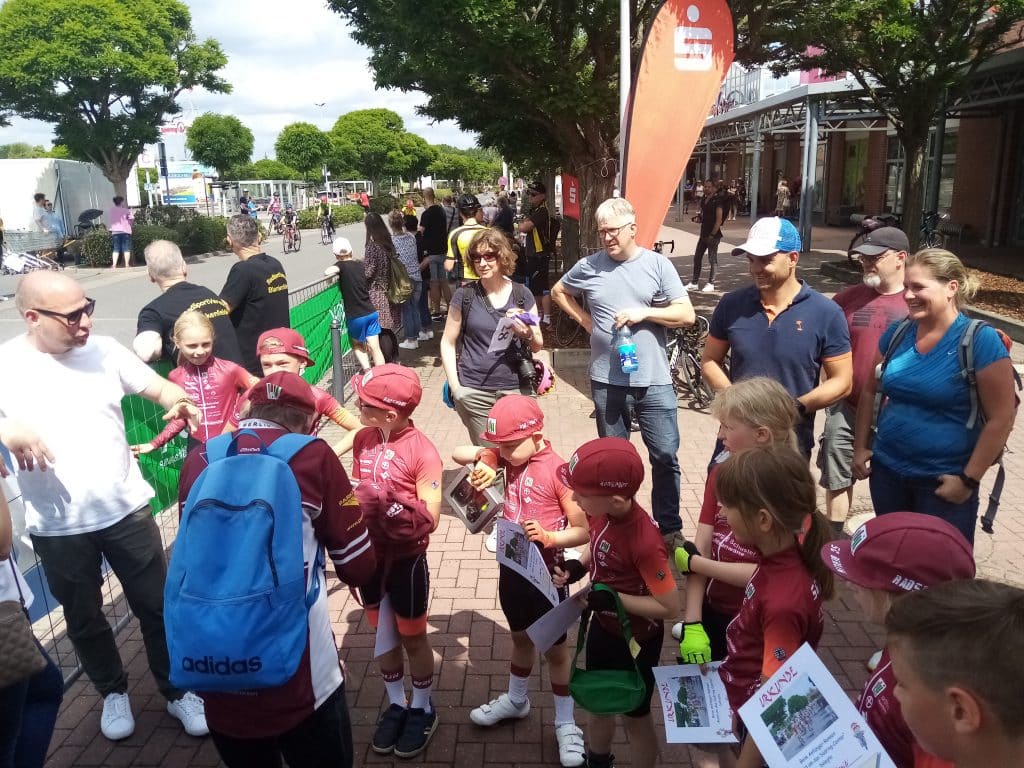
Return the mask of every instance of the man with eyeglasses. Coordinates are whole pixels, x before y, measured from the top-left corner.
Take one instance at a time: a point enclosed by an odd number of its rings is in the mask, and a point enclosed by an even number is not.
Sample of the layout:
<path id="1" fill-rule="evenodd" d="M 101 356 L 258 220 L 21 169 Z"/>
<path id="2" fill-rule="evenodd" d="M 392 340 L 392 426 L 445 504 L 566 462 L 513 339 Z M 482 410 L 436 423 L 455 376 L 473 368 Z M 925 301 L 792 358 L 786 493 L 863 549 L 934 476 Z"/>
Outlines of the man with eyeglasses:
<path id="1" fill-rule="evenodd" d="M 103 607 L 101 562 L 104 557 L 119 579 L 131 609 L 138 616 L 151 672 L 167 702 L 167 709 L 192 736 L 207 734 L 203 702 L 195 694 L 174 688 L 169 681 L 169 664 L 163 621 L 163 597 L 166 568 L 160 533 L 148 504 L 154 493 L 133 460 L 126 437 L 120 399 L 127 394 L 138 394 L 168 410 L 165 419 L 181 418 L 198 427 L 200 411 L 180 387 L 162 378 L 112 338 L 91 335 L 95 303 L 72 278 L 51 272 L 31 272 L 20 281 L 15 299 L 27 331 L 0 346 L 0 439 L 18 465 L 18 482 L 26 510 L 26 526 L 52 592 L 63 607 L 68 634 L 86 672 L 103 699 L 101 730 L 109 740 L 124 739 L 134 731 L 134 720 L 127 694 L 128 678 Z"/>
<path id="2" fill-rule="evenodd" d="M 670 553 L 682 543 L 679 509 L 680 481 L 677 402 L 667 361 L 665 328 L 691 325 L 696 317 L 686 291 L 670 260 L 636 243 L 636 215 L 631 203 L 620 197 L 604 201 L 595 212 L 600 240 L 605 249 L 577 262 L 551 290 L 553 300 L 591 335 L 590 376 L 599 436 L 629 438 L 630 410 L 635 411 L 643 440 L 649 452 L 652 481 L 652 512 Z M 628 324 L 636 344 L 639 369 L 632 373 L 623 373 L 614 341 L 617 329 Z M 582 296 L 587 300 L 585 311 L 575 299 Z"/>
<path id="3" fill-rule="evenodd" d="M 714 391 L 721 391 L 735 381 L 756 376 L 766 376 L 779 382 L 793 397 L 800 416 L 796 429 L 799 447 L 809 460 L 812 451 L 814 413 L 846 397 L 851 391 L 852 368 L 848 327 L 842 312 L 837 305 L 798 278 L 796 271 L 801 249 L 801 239 L 793 223 L 780 217 L 765 217 L 754 223 L 744 243 L 733 249 L 732 256 L 746 257 L 753 285 L 726 293 L 714 310 L 702 358 L 702 374 Z M 727 353 L 730 357 L 729 374 L 724 371 L 723 364 Z"/>
<path id="4" fill-rule="evenodd" d="M 906 233 L 895 227 L 884 227 L 870 233 L 851 252 L 859 259 L 863 272 L 862 284 L 849 287 L 835 295 L 834 302 L 840 306 L 848 324 L 852 351 L 852 392 L 844 399 L 828 407 L 818 458 L 818 465 L 821 470 L 821 484 L 826 493 L 826 510 L 837 535 L 841 533 L 852 502 L 854 479 L 852 471 L 853 441 L 859 397 L 866 381 L 874 375 L 874 359 L 881 336 L 889 325 L 907 316 L 908 310 L 903 294 L 904 271 L 910 245 Z M 873 402 L 865 402 L 865 407 L 873 407 Z"/>

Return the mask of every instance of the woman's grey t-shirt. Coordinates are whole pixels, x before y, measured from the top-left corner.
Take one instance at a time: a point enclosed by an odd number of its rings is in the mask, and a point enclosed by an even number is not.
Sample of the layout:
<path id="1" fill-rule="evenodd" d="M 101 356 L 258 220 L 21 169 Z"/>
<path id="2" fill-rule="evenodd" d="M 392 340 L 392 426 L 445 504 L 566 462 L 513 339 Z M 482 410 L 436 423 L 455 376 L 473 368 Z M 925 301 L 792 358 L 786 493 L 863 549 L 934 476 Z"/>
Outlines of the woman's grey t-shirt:
<path id="1" fill-rule="evenodd" d="M 617 349 L 614 345 L 614 315 L 624 309 L 641 306 L 664 306 L 688 295 L 672 263 L 663 255 L 641 248 L 634 258 L 623 262 L 615 261 L 603 250 L 578 262 L 560 279 L 569 294 L 584 297 L 593 320 L 590 375 L 592 380 L 616 386 L 641 387 L 672 384 L 665 350 L 666 330 L 662 325 L 647 321 L 630 326 L 637 349 L 639 368 L 634 374 L 622 373 Z"/>
<path id="2" fill-rule="evenodd" d="M 458 360 L 458 374 L 461 385 L 488 391 L 519 390 L 519 383 L 511 350 L 497 353 L 487 351 L 497 326 L 499 317 L 504 316 L 508 309 L 517 307 L 516 292 L 521 290 L 524 312 L 534 312 L 536 305 L 535 299 L 529 291 L 515 285 L 505 305 L 501 307 L 494 307 L 494 313 L 488 310 L 489 301 L 476 290 L 477 283 L 473 282 L 455 290 L 450 304 L 462 310 L 464 291 L 471 291 L 472 301 L 467 318 L 463 312 L 463 327 L 462 350 Z"/>

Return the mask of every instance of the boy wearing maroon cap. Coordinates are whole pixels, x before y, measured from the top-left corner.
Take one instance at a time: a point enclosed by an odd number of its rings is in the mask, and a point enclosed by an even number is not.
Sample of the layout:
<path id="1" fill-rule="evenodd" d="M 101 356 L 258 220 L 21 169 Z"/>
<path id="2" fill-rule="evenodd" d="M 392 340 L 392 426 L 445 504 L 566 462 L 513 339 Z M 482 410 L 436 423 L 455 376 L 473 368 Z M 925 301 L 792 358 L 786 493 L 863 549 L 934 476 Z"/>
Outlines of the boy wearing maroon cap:
<path id="1" fill-rule="evenodd" d="M 1024 591 L 1011 585 L 973 579 L 948 582 L 903 596 L 894 602 L 885 621 L 896 684 L 896 694 L 911 732 L 924 749 L 960 768 L 1005 768 L 1024 766 Z M 936 764 L 919 761 L 914 768 L 932 768 Z"/>
<path id="2" fill-rule="evenodd" d="M 522 526 L 543 555 L 549 570 L 564 564 L 563 548 L 585 544 L 589 537 L 585 515 L 572 497 L 572 491 L 559 479 L 558 470 L 564 462 L 543 437 L 544 416 L 535 398 L 520 395 L 507 395 L 497 401 L 488 414 L 486 431 L 480 436 L 497 447 L 460 446 L 453 451 L 453 459 L 460 464 L 476 464 L 470 482 L 480 490 L 490 485 L 498 468 L 505 469 L 505 518 Z M 499 600 L 511 631 L 513 643 L 508 692 L 472 710 L 469 718 L 477 725 L 490 726 L 506 719 L 520 719 L 528 716 L 531 707 L 526 690 L 537 651 L 525 630 L 550 609 L 550 603 L 531 583 L 503 564 L 499 569 Z M 554 722 L 560 762 L 565 768 L 584 765 L 584 745 L 582 732 L 575 722 L 572 699 L 569 694 L 570 655 L 563 636 L 544 654 L 548 661 L 554 702 Z M 569 593 L 566 586 L 559 588 L 559 600 L 565 600 Z"/>
<path id="3" fill-rule="evenodd" d="M 562 482 L 573 490 L 574 498 L 587 515 L 590 527 L 590 549 L 578 560 L 567 560 L 563 568 L 555 567 L 556 586 L 576 582 L 589 573 L 591 582 L 605 584 L 618 592 L 640 650 L 635 660 L 647 686 L 646 701 L 635 710 L 625 714 L 623 722 L 632 748 L 631 764 L 637 768 L 652 768 L 657 760 L 659 741 L 655 733 L 649 705 L 654 691 L 653 667 L 658 665 L 664 633 L 663 620 L 674 618 L 680 611 L 679 594 L 669 568 L 661 532 L 645 510 L 634 499 L 644 477 L 643 464 L 635 447 L 627 439 L 608 437 L 586 442 L 559 471 Z M 590 592 L 587 605 L 596 613 L 586 636 L 587 669 L 632 669 L 634 661 L 621 631 L 611 595 L 606 592 Z M 615 716 L 590 715 L 588 768 L 613 768 L 614 757 L 610 752 L 615 729 Z"/>
<path id="4" fill-rule="evenodd" d="M 360 483 L 358 491 L 375 545 L 381 553 L 381 564 L 373 581 L 361 590 L 370 624 L 377 627 L 380 602 L 388 595 L 402 644 L 381 656 L 379 662 L 390 704 L 378 722 L 371 746 L 376 753 L 411 758 L 423 751 L 437 726 L 437 715 L 431 700 L 434 670 L 433 653 L 426 634 L 429 581 L 426 553 L 430 534 L 436 527 L 440 519 L 442 466 L 440 456 L 428 437 L 415 427 L 410 417 L 421 399 L 422 389 L 416 372 L 397 364 L 384 364 L 352 378 L 363 428 L 353 443 L 353 475 Z M 412 699 L 407 709 L 402 648 L 408 657 L 413 689 Z"/>
<path id="5" fill-rule="evenodd" d="M 974 578 L 975 566 L 971 547 L 956 528 L 940 518 L 909 512 L 896 512 L 869 520 L 855 532 L 851 540 L 830 542 L 821 549 L 824 564 L 848 583 L 865 617 L 874 624 L 883 624 L 887 614 L 897 596 L 953 580 Z M 876 669 L 867 681 L 857 707 L 898 768 L 913 768 L 918 747 L 902 715 L 899 702 L 895 696 L 896 682 L 889 653 L 885 648 Z"/>
<path id="6" fill-rule="evenodd" d="M 277 687 L 229 693 L 212 691 L 203 694 L 208 725 L 218 753 L 229 768 L 280 765 L 283 757 L 289 765 L 324 765 L 353 766 L 352 737 L 337 646 L 330 624 L 326 590 L 322 590 L 308 611 L 308 643 L 296 672 L 290 680 Z M 289 463 L 301 493 L 304 553 L 309 578 L 319 578 L 313 566 L 319 546 L 326 548 L 339 578 L 345 584 L 358 587 L 369 582 L 377 568 L 377 558 L 346 472 L 328 445 L 316 439 L 296 453 Z M 315 417 L 315 405 L 309 386 L 295 373 L 279 372 L 260 380 L 250 391 L 251 413 L 240 425 L 245 432 L 238 436 L 239 453 L 256 452 L 288 432 L 307 433 Z M 179 492 L 179 509 L 183 509 L 190 490 L 208 463 L 205 446 L 188 454 L 182 469 Z"/>
<path id="7" fill-rule="evenodd" d="M 257 353 L 264 377 L 279 371 L 287 371 L 301 375 L 307 367 L 315 365 L 300 333 L 290 328 L 278 328 L 266 331 L 258 338 Z M 361 427 L 359 420 L 348 411 L 329 393 L 318 387 L 309 386 L 315 402 L 317 417 L 314 421 L 311 435 L 319 432 L 321 420 L 326 417 L 345 430 L 344 436 L 332 446 L 336 454 L 343 455 L 351 449 L 355 435 Z M 233 431 L 248 405 L 247 393 L 240 400 L 234 416 L 229 422 L 225 431 Z"/>

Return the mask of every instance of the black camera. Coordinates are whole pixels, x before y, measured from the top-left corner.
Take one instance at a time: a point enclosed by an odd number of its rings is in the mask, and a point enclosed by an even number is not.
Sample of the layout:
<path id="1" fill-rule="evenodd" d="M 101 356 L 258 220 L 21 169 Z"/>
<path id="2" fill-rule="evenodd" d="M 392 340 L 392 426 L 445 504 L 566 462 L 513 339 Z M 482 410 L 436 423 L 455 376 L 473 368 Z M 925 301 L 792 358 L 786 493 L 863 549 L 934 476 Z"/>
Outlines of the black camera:
<path id="1" fill-rule="evenodd" d="M 536 371 L 534 366 L 532 352 L 525 341 L 517 339 L 508 347 L 508 354 L 512 355 L 513 365 L 517 375 L 521 394 L 529 396 L 534 394 L 536 390 Z"/>

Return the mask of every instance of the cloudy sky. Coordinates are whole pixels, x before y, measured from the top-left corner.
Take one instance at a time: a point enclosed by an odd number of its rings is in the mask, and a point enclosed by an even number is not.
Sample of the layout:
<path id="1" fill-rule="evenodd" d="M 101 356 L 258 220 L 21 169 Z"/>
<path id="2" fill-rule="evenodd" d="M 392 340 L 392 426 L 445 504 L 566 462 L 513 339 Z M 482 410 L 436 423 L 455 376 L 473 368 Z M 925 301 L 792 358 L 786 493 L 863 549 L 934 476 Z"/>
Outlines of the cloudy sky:
<path id="1" fill-rule="evenodd" d="M 450 122 L 432 124 L 415 113 L 415 107 L 425 101 L 423 94 L 376 90 L 367 63 L 369 51 L 351 40 L 344 19 L 326 8 L 324 0 L 287 0 L 278 3 L 267 0 L 184 0 L 192 12 L 193 28 L 198 38 L 213 37 L 219 41 L 229 60 L 221 75 L 234 87 L 231 94 L 211 94 L 198 90 L 179 99 L 186 119 L 208 111 L 235 115 L 255 133 L 254 160 L 274 156 L 274 141 L 282 128 L 292 122 L 308 121 L 325 130 L 331 127 L 338 116 L 353 110 L 378 107 L 390 108 L 402 116 L 407 129 L 431 142 L 469 148 L 476 140 Z M 10 128 L 0 128 L 0 144 L 23 141 L 48 147 L 54 142 L 49 124 L 15 119 Z M 168 154 L 184 160 L 183 140 L 168 139 Z"/>

